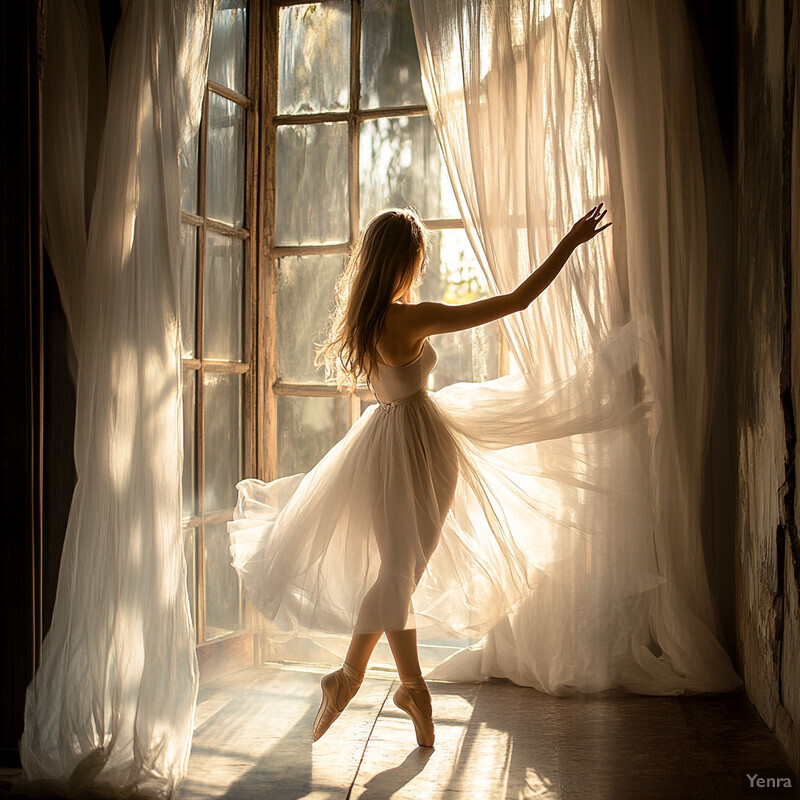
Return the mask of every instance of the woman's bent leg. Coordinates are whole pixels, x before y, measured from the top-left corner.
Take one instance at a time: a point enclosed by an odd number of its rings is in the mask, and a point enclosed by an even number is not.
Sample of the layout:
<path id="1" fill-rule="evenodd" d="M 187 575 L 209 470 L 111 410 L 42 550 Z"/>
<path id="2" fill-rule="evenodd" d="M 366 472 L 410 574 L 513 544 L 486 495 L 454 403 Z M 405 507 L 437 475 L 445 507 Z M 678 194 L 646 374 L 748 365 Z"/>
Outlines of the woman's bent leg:
<path id="1" fill-rule="evenodd" d="M 374 632 L 370 633 L 353 633 L 347 654 L 344 661 L 357 672 L 363 674 L 366 670 L 369 660 L 376 645 L 381 636 L 381 632 Z"/>
<path id="2" fill-rule="evenodd" d="M 356 623 L 355 631 L 352 636 L 345 662 L 361 672 L 365 672 L 372 653 L 382 633 L 381 627 L 377 622 L 377 611 L 380 594 L 380 583 L 378 579 L 368 591 L 363 599 Z"/>
<path id="3" fill-rule="evenodd" d="M 434 727 L 432 717 L 432 706 L 430 693 L 421 673 L 417 647 L 416 629 L 405 629 L 407 630 L 387 632 L 387 636 L 402 683 L 394 695 L 394 704 L 410 716 L 414 724 L 417 741 L 420 746 L 432 747 L 434 742 Z"/>
<path id="4" fill-rule="evenodd" d="M 382 632 L 368 629 L 364 631 L 359 629 L 369 625 L 367 619 L 373 615 L 380 588 L 377 582 L 368 592 L 363 602 L 356 628 L 352 636 L 346 657 L 342 668 L 324 676 L 321 681 L 322 701 L 314 723 L 312 735 L 314 741 L 318 740 L 338 717 L 359 689 L 365 673 L 369 660 Z"/>
<path id="5" fill-rule="evenodd" d="M 406 678 L 413 678 L 422 674 L 418 655 L 416 629 L 415 628 L 397 631 L 387 631 L 386 634 L 401 681 Z"/>

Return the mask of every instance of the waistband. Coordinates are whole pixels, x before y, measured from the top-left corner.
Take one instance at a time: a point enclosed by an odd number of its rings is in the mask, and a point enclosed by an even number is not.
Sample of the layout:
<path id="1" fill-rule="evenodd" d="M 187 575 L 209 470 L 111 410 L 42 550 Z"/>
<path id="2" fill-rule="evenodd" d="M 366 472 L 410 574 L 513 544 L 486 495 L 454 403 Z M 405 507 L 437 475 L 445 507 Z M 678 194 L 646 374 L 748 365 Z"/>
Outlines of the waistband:
<path id="1" fill-rule="evenodd" d="M 430 392 L 424 387 L 413 394 L 389 403 L 385 403 L 376 398 L 381 408 L 389 415 L 395 408 L 417 402 L 428 397 Z"/>

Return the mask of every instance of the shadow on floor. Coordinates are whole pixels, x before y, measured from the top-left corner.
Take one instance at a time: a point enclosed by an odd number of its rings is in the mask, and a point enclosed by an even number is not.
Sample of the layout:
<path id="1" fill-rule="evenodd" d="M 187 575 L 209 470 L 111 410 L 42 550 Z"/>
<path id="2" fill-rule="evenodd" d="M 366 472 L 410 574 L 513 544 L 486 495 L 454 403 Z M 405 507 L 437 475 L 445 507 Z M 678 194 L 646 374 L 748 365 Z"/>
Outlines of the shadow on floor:
<path id="1" fill-rule="evenodd" d="M 366 783 L 360 796 L 361 800 L 385 800 L 392 797 L 410 783 L 421 773 L 428 763 L 434 751 L 430 748 L 416 747 L 406 758 L 402 764 L 382 771 L 372 776 Z"/>
<path id="2" fill-rule="evenodd" d="M 705 800 L 742 797 L 743 773 L 790 768 L 786 754 L 743 694 L 690 697 L 650 697 L 615 693 L 557 698 L 498 679 L 480 684 L 432 684 L 437 746 L 432 749 L 416 747 L 412 722 L 391 703 L 392 681 L 368 678 L 358 695 L 327 734 L 312 746 L 310 732 L 319 701 L 319 673 L 255 667 L 226 677 L 201 688 L 188 776 L 181 787 L 177 800 L 222 797 L 238 800 L 422 800 L 441 800 L 547 798 L 551 800 L 669 798 Z M 9 794 L 6 780 L 0 794 Z"/>

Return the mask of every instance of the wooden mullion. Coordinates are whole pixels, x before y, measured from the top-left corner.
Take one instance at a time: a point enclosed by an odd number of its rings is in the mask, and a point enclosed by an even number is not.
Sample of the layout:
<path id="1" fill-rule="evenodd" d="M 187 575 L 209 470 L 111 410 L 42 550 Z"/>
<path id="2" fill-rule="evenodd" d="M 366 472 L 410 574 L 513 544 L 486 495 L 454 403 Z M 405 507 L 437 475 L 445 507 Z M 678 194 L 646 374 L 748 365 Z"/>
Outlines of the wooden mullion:
<path id="1" fill-rule="evenodd" d="M 259 227 L 261 239 L 258 296 L 258 341 L 260 373 L 258 379 L 258 415 L 260 425 L 258 451 L 258 475 L 264 480 L 273 480 L 277 475 L 277 399 L 272 389 L 277 377 L 277 336 L 276 256 L 274 249 L 276 222 L 276 161 L 277 127 L 272 123 L 263 128 L 264 142 L 260 148 L 262 181 L 260 186 Z M 262 82 L 259 97 L 263 120 L 274 120 L 277 108 L 279 61 L 279 11 L 277 5 L 269 5 L 265 10 L 262 27 L 261 50 Z"/>
<path id="2" fill-rule="evenodd" d="M 203 217 L 196 214 L 182 210 L 181 213 L 181 222 L 189 224 L 200 227 L 204 222 Z M 198 164 L 198 173 L 199 171 L 199 162 Z M 198 157 L 198 163 L 199 161 L 199 155 Z M 199 181 L 199 175 L 198 178 Z"/>
<path id="3" fill-rule="evenodd" d="M 361 0 L 352 0 L 351 7 L 350 75 L 350 115 L 348 121 L 348 174 L 349 196 L 349 239 L 351 246 L 356 242 L 360 234 L 360 177 L 359 148 L 360 126 L 359 112 L 361 88 L 360 72 L 361 32 Z M 354 393 L 348 396 L 348 410 L 350 426 L 354 425 L 360 415 L 360 401 Z"/>
<path id="4" fill-rule="evenodd" d="M 225 523 L 231 521 L 233 518 L 233 509 L 225 509 L 206 514 L 204 518 L 204 523 L 207 525 L 211 525 Z"/>
<path id="5" fill-rule="evenodd" d="M 385 118 L 426 116 L 429 110 L 426 105 L 401 106 L 359 110 L 354 108 L 351 101 L 351 111 L 330 111 L 301 114 L 292 114 L 276 115 L 271 118 L 274 125 L 305 125 L 336 122 L 346 122 L 353 118 L 358 122 Z M 356 67 L 360 93 L 360 61 L 357 54 L 351 53 L 351 69 L 353 69 L 353 60 L 357 61 Z M 356 7 L 354 2 L 354 12 Z"/>
<path id="6" fill-rule="evenodd" d="M 205 419 L 204 396 L 204 281 L 206 254 L 206 227 L 205 222 L 207 194 L 207 171 L 209 91 L 205 88 L 200 133 L 200 140 L 198 166 L 198 181 L 199 187 L 198 210 L 203 222 L 198 228 L 198 257 L 197 280 L 196 325 L 196 353 L 199 363 L 196 388 L 197 408 L 196 428 L 197 436 L 196 456 L 197 460 L 197 486 L 196 509 L 200 522 L 196 529 L 195 543 L 196 563 L 196 625 L 199 644 L 205 641 L 206 620 L 205 539 L 205 531 L 203 522 L 205 486 L 205 468 L 204 423 Z"/>
<path id="7" fill-rule="evenodd" d="M 201 366 L 198 376 L 197 389 L 198 403 L 197 428 L 198 438 L 197 457 L 197 510 L 199 522 L 195 528 L 196 580 L 196 606 L 197 616 L 196 620 L 198 643 L 205 642 L 206 622 L 205 530 L 204 516 L 205 510 L 204 496 L 205 492 L 204 443 L 204 416 L 203 400 L 204 392 L 203 371 Z"/>
<path id="8" fill-rule="evenodd" d="M 351 10 L 350 93 L 350 112 L 348 120 L 348 174 L 349 196 L 349 240 L 351 244 L 357 240 L 360 230 L 360 219 L 359 150 L 358 146 L 359 132 L 359 121 L 357 115 L 360 99 L 360 56 L 361 26 L 361 9 L 360 0 L 352 0 Z"/>
<path id="9" fill-rule="evenodd" d="M 233 102 L 249 111 L 253 108 L 253 103 L 248 97 L 220 84 L 209 80 L 207 86 L 210 91 L 228 100 Z M 252 2 L 250 11 L 253 12 L 253 8 L 258 6 L 258 2 Z M 250 83 L 250 75 L 253 73 L 248 68 L 248 83 Z M 252 24 L 252 18 L 249 23 Z"/>
<path id="10" fill-rule="evenodd" d="M 375 399 L 373 391 L 365 386 L 361 386 L 353 393 L 348 393 L 338 389 L 335 385 L 315 384 L 305 384 L 277 381 L 272 388 L 273 394 L 278 396 L 333 398 L 355 398 L 360 401 L 364 399 L 371 400 Z"/>
<path id="11" fill-rule="evenodd" d="M 258 156 L 259 118 L 258 90 L 260 75 L 259 57 L 261 2 L 253 0 L 248 9 L 247 52 L 247 110 L 246 146 L 245 225 L 251 233 L 245 245 L 245 270 L 243 307 L 244 315 L 244 358 L 246 370 L 243 381 L 244 403 L 244 467 L 246 475 L 256 475 L 257 423 L 258 412 L 257 389 L 257 297 L 258 251 L 257 247 L 259 230 L 257 223 L 259 174 L 260 160 Z M 239 602 L 241 627 L 243 600 L 239 581 L 240 593 Z"/>
<path id="12" fill-rule="evenodd" d="M 209 219 L 182 210 L 182 222 L 193 225 L 198 228 L 203 227 L 214 232 L 227 236 L 244 240 L 248 240 L 251 236 L 250 230 L 244 227 L 231 225 L 221 221 Z"/>
<path id="13" fill-rule="evenodd" d="M 350 250 L 350 243 L 341 243 L 330 245 L 283 245 L 272 248 L 272 257 L 277 258 L 308 255 L 347 254 Z"/>
<path id="14" fill-rule="evenodd" d="M 207 196 L 206 185 L 206 165 L 208 146 L 208 123 L 209 93 L 207 87 L 204 93 L 202 115 L 200 129 L 200 136 L 198 160 L 198 180 L 199 190 L 197 219 L 199 220 L 200 225 L 204 225 L 206 214 L 206 200 Z"/>
<path id="15" fill-rule="evenodd" d="M 282 7 L 288 7 L 300 5 L 305 5 L 309 4 L 309 0 L 268 0 L 272 10 L 277 11 Z"/>
<path id="16" fill-rule="evenodd" d="M 247 241 L 250 237 L 250 231 L 245 228 L 230 225 L 220 221 L 212 219 L 206 219 L 204 222 L 206 229 L 219 234 Z"/>
<path id="17" fill-rule="evenodd" d="M 413 105 L 405 106 L 385 107 L 374 109 L 368 109 L 360 110 L 356 113 L 360 121 L 396 117 L 426 116 L 429 113 L 427 105 Z"/>
<path id="18" fill-rule="evenodd" d="M 348 392 L 341 390 L 334 384 L 306 383 L 289 382 L 278 380 L 272 387 L 273 393 L 279 396 L 320 397 L 341 398 L 351 396 Z M 374 398 L 372 391 L 365 386 L 360 386 L 354 394 L 360 399 Z"/>
<path id="19" fill-rule="evenodd" d="M 251 366 L 248 362 L 213 360 L 204 360 L 203 365 L 204 372 L 213 373 L 241 374 L 245 375 L 250 371 Z"/>
<path id="20" fill-rule="evenodd" d="M 273 125 L 305 125 L 335 122 L 347 122 L 351 115 L 349 111 L 328 111 L 323 112 L 304 114 L 280 115 L 274 115 L 272 119 Z"/>
<path id="21" fill-rule="evenodd" d="M 281 381 L 279 380 L 272 385 L 272 391 L 275 396 L 283 396 L 312 397 L 342 397 L 346 394 L 339 390 L 335 385 L 317 384 L 307 384 Z"/>
<path id="22" fill-rule="evenodd" d="M 196 371 L 199 370 L 201 363 L 199 359 L 193 358 L 182 358 L 182 366 L 184 370 Z"/>
<path id="23" fill-rule="evenodd" d="M 438 219 L 422 220 L 425 227 L 431 230 L 442 230 L 463 229 L 464 225 L 463 220 L 459 218 L 455 218 L 451 219 Z"/>

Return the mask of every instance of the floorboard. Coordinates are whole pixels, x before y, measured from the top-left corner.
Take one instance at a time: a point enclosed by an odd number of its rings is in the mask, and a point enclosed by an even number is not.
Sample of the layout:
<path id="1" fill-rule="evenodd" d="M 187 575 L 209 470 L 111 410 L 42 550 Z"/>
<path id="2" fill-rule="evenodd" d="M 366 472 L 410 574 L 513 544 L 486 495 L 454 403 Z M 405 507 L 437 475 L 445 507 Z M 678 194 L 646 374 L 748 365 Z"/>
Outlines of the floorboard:
<path id="1" fill-rule="evenodd" d="M 431 683 L 437 743 L 434 749 L 416 748 L 412 722 L 391 703 L 397 683 L 381 674 L 369 675 L 353 702 L 320 741 L 312 745 L 310 731 L 320 700 L 318 671 L 268 667 L 247 669 L 218 679 L 200 689 L 189 770 L 178 800 L 225 798 L 246 800 L 526 800 L 537 797 L 549 800 L 626 800 L 666 798 L 728 799 L 742 796 L 742 773 L 790 767 L 784 751 L 743 694 L 702 697 L 659 698 L 618 694 L 556 698 L 497 679 L 480 684 Z M 7 794 L 14 771 L 0 772 L 0 794 Z"/>

